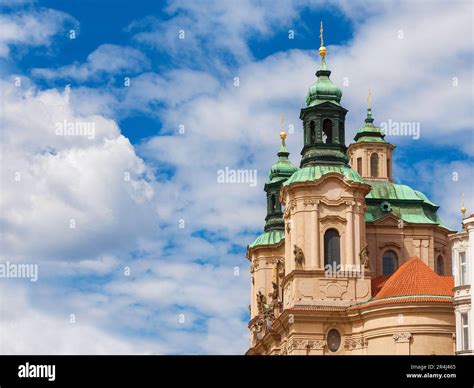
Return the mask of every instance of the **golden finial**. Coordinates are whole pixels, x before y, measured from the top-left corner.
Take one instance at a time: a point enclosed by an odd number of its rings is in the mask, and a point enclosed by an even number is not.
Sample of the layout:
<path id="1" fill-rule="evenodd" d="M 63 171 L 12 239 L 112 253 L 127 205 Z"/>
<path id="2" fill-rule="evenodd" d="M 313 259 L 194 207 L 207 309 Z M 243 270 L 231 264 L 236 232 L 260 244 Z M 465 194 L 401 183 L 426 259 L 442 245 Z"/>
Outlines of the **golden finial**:
<path id="1" fill-rule="evenodd" d="M 462 193 L 462 206 L 460 210 L 462 214 L 462 219 L 466 218 L 465 217 L 465 214 L 467 210 L 464 205 L 464 193 Z"/>
<path id="2" fill-rule="evenodd" d="M 287 136 L 287 135 L 284 128 L 284 114 L 282 111 L 282 128 L 280 133 L 280 137 L 282 141 L 283 145 L 284 144 L 285 140 Z"/>
<path id="3" fill-rule="evenodd" d="M 324 47 L 323 32 L 323 24 L 321 20 L 320 27 L 320 44 L 319 53 L 322 58 L 323 58 L 326 56 L 327 50 L 325 46 Z"/>
<path id="4" fill-rule="evenodd" d="M 371 109 L 371 91 L 369 87 L 368 92 L 368 96 L 367 101 L 368 109 Z"/>

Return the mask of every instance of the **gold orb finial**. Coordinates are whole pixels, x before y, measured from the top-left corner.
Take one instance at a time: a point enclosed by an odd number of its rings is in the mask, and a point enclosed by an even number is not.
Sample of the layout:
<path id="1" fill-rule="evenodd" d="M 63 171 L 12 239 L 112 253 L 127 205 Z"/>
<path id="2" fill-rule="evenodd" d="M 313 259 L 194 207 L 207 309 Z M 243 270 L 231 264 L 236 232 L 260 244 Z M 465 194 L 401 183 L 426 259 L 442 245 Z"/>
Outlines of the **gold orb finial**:
<path id="1" fill-rule="evenodd" d="M 287 136 L 287 135 L 284 128 L 284 112 L 282 112 L 282 125 L 281 123 L 282 127 L 281 129 L 280 136 L 281 140 L 284 142 Z"/>
<path id="2" fill-rule="evenodd" d="M 462 219 L 466 218 L 465 217 L 465 214 L 467 211 L 466 207 L 464 205 L 464 193 L 462 193 L 462 205 L 460 209 L 462 215 Z"/>
<path id="3" fill-rule="evenodd" d="M 327 52 L 327 50 L 325 46 L 324 47 L 323 32 L 323 24 L 321 20 L 320 27 L 320 44 L 319 53 L 322 58 L 323 58 L 326 56 Z"/>

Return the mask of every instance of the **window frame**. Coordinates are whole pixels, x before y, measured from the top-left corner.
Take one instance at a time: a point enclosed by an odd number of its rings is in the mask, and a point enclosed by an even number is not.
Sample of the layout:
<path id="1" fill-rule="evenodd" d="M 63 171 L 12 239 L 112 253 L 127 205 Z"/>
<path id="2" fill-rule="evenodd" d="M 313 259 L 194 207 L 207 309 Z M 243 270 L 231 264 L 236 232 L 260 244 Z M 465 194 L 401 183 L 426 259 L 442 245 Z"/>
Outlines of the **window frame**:
<path id="1" fill-rule="evenodd" d="M 459 314 L 461 315 L 461 320 L 460 318 L 461 324 L 461 333 L 462 339 L 461 344 L 462 350 L 469 350 L 469 316 L 467 312 Z"/>
<path id="2" fill-rule="evenodd" d="M 332 227 L 327 229 L 324 233 L 323 237 L 324 261 L 324 266 L 331 265 L 331 268 L 335 263 L 336 267 L 341 264 L 341 236 L 339 232 L 336 228 Z M 333 260 L 329 261 L 333 257 L 330 257 L 329 250 L 329 243 L 332 244 L 332 239 L 337 239 L 337 260 Z M 335 232 L 335 235 L 328 237 L 327 236 L 329 232 Z M 334 247 L 331 246 L 331 256 L 332 256 Z M 328 240 L 329 237 L 331 240 Z"/>
<path id="3" fill-rule="evenodd" d="M 459 253 L 458 251 L 459 271 L 459 283 L 460 285 L 464 285 L 468 284 L 468 266 L 466 254 L 466 251 L 460 251 Z"/>
<path id="4" fill-rule="evenodd" d="M 397 254 L 393 249 L 389 249 L 385 251 L 384 251 L 382 255 L 382 275 L 385 276 L 389 276 L 395 272 L 398 269 L 399 265 L 399 259 Z M 393 271 L 389 273 L 386 273 L 385 268 L 385 259 L 394 259 L 395 263 L 395 265 Z M 389 253 L 393 253 L 394 257 L 390 258 L 385 256 L 388 254 L 391 254 Z"/>
<path id="5" fill-rule="evenodd" d="M 370 177 L 373 178 L 377 178 L 380 176 L 379 171 L 379 166 L 380 158 L 377 152 L 375 152 L 371 154 L 370 159 Z M 375 175 L 374 173 L 374 169 L 373 160 L 377 161 L 376 162 L 375 167 Z"/>

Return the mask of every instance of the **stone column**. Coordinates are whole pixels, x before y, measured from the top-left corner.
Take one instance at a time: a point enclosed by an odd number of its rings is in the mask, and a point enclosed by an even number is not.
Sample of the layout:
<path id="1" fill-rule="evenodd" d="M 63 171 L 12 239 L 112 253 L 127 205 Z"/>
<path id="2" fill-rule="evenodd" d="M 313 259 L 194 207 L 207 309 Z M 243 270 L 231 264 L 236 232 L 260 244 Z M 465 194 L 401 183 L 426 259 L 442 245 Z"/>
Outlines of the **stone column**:
<path id="1" fill-rule="evenodd" d="M 320 235 L 319 209 L 319 200 L 315 205 L 315 228 L 314 232 L 315 250 L 316 253 L 315 260 L 317 267 L 321 269 L 322 268 L 324 267 L 323 259 L 320 253 L 321 240 Z"/>
<path id="2" fill-rule="evenodd" d="M 353 238 L 354 234 L 353 209 L 351 202 L 347 205 L 346 216 L 347 223 L 346 226 L 346 257 L 345 264 L 349 264 L 354 265 L 355 263 L 354 249 Z"/>
<path id="3" fill-rule="evenodd" d="M 311 211 L 310 216 L 310 259 L 311 260 L 310 265 L 311 269 L 317 268 L 319 264 L 318 261 L 318 250 L 317 252 L 318 247 L 317 222 L 318 222 L 317 218 L 317 206 L 318 205 L 314 204 Z"/>
<path id="4" fill-rule="evenodd" d="M 354 259 L 357 265 L 360 265 L 360 261 L 359 254 L 361 250 L 361 217 L 360 215 L 361 207 L 359 203 L 356 203 L 356 209 L 354 213 L 355 215 L 355 221 L 354 240 L 355 238 L 354 244 L 354 248 L 355 250 L 354 255 Z"/>

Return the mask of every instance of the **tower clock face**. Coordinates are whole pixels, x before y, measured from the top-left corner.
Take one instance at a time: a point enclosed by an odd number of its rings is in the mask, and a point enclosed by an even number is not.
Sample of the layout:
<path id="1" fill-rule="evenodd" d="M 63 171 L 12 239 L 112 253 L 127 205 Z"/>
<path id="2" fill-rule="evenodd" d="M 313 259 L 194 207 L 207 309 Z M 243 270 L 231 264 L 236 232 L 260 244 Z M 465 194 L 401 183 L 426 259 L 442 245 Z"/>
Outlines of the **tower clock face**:
<path id="1" fill-rule="evenodd" d="M 341 336 L 339 332 L 335 329 L 332 329 L 328 332 L 327 337 L 327 344 L 328 348 L 331 352 L 335 352 L 339 349 L 341 342 Z"/>

